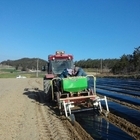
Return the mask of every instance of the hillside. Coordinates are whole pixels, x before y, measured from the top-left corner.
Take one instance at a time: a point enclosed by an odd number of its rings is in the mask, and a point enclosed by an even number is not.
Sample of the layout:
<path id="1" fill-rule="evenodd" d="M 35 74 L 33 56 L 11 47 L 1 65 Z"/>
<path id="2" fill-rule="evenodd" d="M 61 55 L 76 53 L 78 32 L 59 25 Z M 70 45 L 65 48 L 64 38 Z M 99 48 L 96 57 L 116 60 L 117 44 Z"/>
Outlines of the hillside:
<path id="1" fill-rule="evenodd" d="M 124 54 L 119 58 L 121 59 L 92 59 L 90 58 L 86 60 L 84 59 L 85 60 L 74 61 L 75 65 L 83 68 L 87 71 L 90 72 L 95 72 L 106 73 L 110 72 L 116 75 L 133 75 L 137 74 L 140 75 L 140 46 L 136 48 L 135 49 L 132 54 Z M 38 69 L 41 70 L 42 70 L 43 66 L 46 66 L 47 62 L 47 61 L 37 58 L 21 58 L 23 59 L 15 60 L 9 60 L 1 62 L 2 65 L 6 65 L 15 67 L 16 70 L 26 70 L 31 69 L 36 70 L 38 65 Z"/>
<path id="2" fill-rule="evenodd" d="M 10 66 L 15 67 L 16 71 L 18 69 L 26 70 L 27 69 L 37 69 L 37 65 L 38 65 L 38 69 L 41 70 L 43 66 L 46 66 L 47 65 L 47 61 L 43 60 L 44 59 L 34 58 L 21 58 L 23 59 L 13 60 L 2 61 L 0 64 L 5 65 L 6 65 Z"/>

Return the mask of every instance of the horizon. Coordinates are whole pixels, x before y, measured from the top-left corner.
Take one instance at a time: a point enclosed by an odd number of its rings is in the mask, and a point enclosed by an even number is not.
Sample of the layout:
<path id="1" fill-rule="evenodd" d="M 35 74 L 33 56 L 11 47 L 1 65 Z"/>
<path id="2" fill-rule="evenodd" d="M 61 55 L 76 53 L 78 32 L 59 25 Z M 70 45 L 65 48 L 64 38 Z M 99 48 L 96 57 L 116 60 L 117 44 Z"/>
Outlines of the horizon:
<path id="1" fill-rule="evenodd" d="M 24 57 L 23 58 L 15 59 L 14 60 L 10 59 L 5 60 L 1 61 L 0 60 L 0 64 L 5 61 L 15 61 L 23 59 L 27 59 L 25 58 L 30 59 L 37 59 L 41 60 L 48 61 L 48 59 L 46 60 L 41 58 L 37 58 L 33 57 L 35 58 Z M 104 60 L 111 59 L 111 58 L 108 58 L 104 59 L 91 59 L 93 60 Z M 112 58 L 112 61 L 114 59 L 120 59 L 118 58 Z M 82 59 L 84 60 L 86 60 L 90 59 L 90 58 L 86 59 Z M 82 61 L 80 60 L 75 60 L 78 61 Z M 73 60 L 74 62 L 76 61 L 74 60 Z"/>

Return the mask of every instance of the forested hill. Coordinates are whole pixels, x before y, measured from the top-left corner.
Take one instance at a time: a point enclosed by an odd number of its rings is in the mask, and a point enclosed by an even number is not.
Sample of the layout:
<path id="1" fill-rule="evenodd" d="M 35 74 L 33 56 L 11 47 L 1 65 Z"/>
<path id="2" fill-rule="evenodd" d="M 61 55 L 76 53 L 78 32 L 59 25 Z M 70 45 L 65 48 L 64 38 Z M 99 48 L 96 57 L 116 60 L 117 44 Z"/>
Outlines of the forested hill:
<path id="1" fill-rule="evenodd" d="M 132 54 L 124 54 L 118 59 L 91 59 L 75 61 L 75 65 L 84 68 L 90 68 L 98 70 L 106 70 L 106 69 L 114 73 L 115 74 L 128 74 L 132 73 L 133 74 L 135 73 L 140 74 L 140 46 L 136 48 L 135 48 Z M 48 62 L 42 59 L 36 58 L 21 58 L 23 59 L 15 60 L 9 60 L 1 62 L 1 64 L 6 65 L 12 66 L 16 68 L 15 69 L 27 70 L 28 69 L 36 69 L 38 64 L 38 69 L 41 70 L 42 70 L 42 66 L 46 66 Z"/>
<path id="2" fill-rule="evenodd" d="M 1 64 L 3 65 L 7 65 L 15 67 L 15 69 L 27 70 L 28 69 L 34 69 L 34 71 L 37 67 L 38 64 L 38 69 L 41 70 L 42 70 L 43 66 L 46 66 L 47 65 L 47 61 L 43 60 L 44 59 L 34 58 L 23 58 L 21 59 L 16 60 L 12 60 L 2 61 Z M 119 59 L 94 59 L 96 60 L 90 59 L 86 59 L 88 60 L 84 60 L 76 61 L 74 62 L 76 66 L 83 67 L 81 68 L 86 68 L 101 69 L 101 68 L 104 69 L 112 69 L 112 68 L 116 63 L 117 61 L 118 63 Z"/>
<path id="3" fill-rule="evenodd" d="M 17 70 L 20 67 L 22 67 L 30 69 L 36 69 L 37 65 L 38 62 L 38 68 L 41 69 L 43 65 L 44 66 L 47 65 L 47 61 L 43 60 L 44 59 L 32 58 L 21 58 L 23 59 L 14 60 L 10 60 L 2 61 L 1 64 L 5 65 L 14 66 Z M 85 60 L 82 60 L 74 62 L 76 65 L 84 68 L 100 68 L 101 66 L 101 62 L 103 66 L 104 67 L 112 68 L 116 62 L 118 60 L 116 59 L 107 59 L 103 60 L 99 59 L 91 60 L 93 59 L 89 59 Z"/>
<path id="4" fill-rule="evenodd" d="M 38 69 L 40 70 L 43 68 L 41 67 L 47 65 L 47 61 L 43 60 L 44 59 L 32 58 L 23 58 L 21 59 L 16 60 L 12 60 L 2 61 L 1 64 L 3 65 L 7 65 L 15 67 L 15 69 L 19 69 L 23 70 L 30 69 L 36 69 L 38 64 Z"/>

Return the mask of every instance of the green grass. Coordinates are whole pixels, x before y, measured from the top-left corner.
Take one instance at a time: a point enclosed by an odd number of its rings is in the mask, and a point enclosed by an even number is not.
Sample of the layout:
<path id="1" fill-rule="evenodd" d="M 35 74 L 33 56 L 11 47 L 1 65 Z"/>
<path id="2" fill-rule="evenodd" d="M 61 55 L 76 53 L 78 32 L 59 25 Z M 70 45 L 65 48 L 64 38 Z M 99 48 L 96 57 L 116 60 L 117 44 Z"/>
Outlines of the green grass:
<path id="1" fill-rule="evenodd" d="M 12 71 L 12 72 L 9 70 L 3 70 L 5 71 L 0 71 L 0 78 L 15 78 L 20 75 L 23 76 L 25 76 L 27 78 L 36 78 L 37 77 L 36 73 L 23 72 L 19 71 Z M 44 73 L 38 73 L 38 78 L 43 78 L 44 77 Z"/>
<path id="2" fill-rule="evenodd" d="M 17 71 L 14 69 L 0 69 L 0 72 L 9 72 L 12 73 Z"/>

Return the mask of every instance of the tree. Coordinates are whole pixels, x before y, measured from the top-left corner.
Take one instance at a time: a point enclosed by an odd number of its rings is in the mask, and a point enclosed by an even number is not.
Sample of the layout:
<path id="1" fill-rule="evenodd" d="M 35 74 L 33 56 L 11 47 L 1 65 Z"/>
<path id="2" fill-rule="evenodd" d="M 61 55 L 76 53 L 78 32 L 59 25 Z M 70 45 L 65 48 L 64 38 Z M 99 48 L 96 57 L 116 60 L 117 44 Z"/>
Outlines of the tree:
<path id="1" fill-rule="evenodd" d="M 135 69 L 135 71 L 139 72 L 140 70 L 140 45 L 137 49 L 136 47 L 133 53 L 133 61 Z"/>

